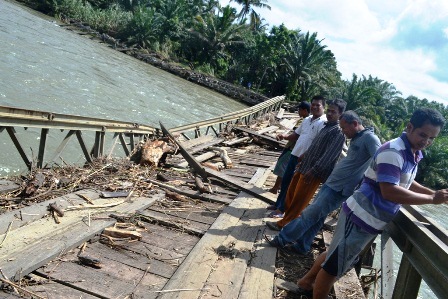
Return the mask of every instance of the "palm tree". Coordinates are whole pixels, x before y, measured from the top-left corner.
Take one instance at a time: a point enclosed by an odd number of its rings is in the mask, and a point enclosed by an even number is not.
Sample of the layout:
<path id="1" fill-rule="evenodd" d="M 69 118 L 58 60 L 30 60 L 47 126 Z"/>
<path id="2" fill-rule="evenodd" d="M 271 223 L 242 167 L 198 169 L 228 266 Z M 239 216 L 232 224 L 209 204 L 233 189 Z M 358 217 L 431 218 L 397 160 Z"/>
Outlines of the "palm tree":
<path id="1" fill-rule="evenodd" d="M 227 6 L 221 9 L 222 15 L 213 13 L 215 12 L 210 12 L 202 16 L 197 16 L 194 28 L 189 30 L 190 34 L 193 38 L 191 46 L 195 47 L 200 52 L 196 54 L 203 63 L 208 63 L 216 69 L 221 64 L 229 59 L 230 57 L 227 51 L 228 47 L 239 44 L 244 44 L 243 32 L 247 29 L 247 25 L 243 24 L 235 24 L 236 16 L 236 10 L 229 6 Z"/>
<path id="2" fill-rule="evenodd" d="M 321 40 L 317 40 L 317 33 L 310 34 L 308 31 L 305 35 L 298 33 L 292 37 L 290 43 L 284 45 L 285 55 L 283 58 L 283 65 L 288 76 L 289 80 L 286 93 L 288 98 L 297 98 L 301 101 L 309 99 L 316 90 L 324 88 L 339 75 L 336 69 L 336 62 L 333 54 L 330 50 L 326 50 L 326 46 L 321 44 Z"/>
<path id="3" fill-rule="evenodd" d="M 241 10 L 238 14 L 238 18 L 241 20 L 245 19 L 249 14 L 250 18 L 250 22 L 252 28 L 257 26 L 254 24 L 260 23 L 261 19 L 259 14 L 255 11 L 253 7 L 262 8 L 266 8 L 270 10 L 271 10 L 271 7 L 267 4 L 268 0 L 230 0 L 242 5 L 242 9 Z"/>

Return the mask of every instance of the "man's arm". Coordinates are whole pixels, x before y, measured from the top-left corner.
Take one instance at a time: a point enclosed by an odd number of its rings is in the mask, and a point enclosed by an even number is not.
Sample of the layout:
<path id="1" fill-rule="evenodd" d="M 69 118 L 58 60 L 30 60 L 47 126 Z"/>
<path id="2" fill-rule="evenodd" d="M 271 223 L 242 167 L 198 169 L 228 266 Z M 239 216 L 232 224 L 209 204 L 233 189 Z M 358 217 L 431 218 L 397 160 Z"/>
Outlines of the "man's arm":
<path id="1" fill-rule="evenodd" d="M 415 181 L 414 180 L 409 189 L 410 190 L 414 192 L 419 193 L 425 194 L 432 195 L 436 194 L 435 193 L 435 191 L 422 185 Z"/>
<path id="2" fill-rule="evenodd" d="M 287 135 L 281 134 L 277 135 L 276 138 L 278 140 L 283 140 L 296 141 L 298 139 L 299 135 L 297 133 L 293 132 L 292 133 Z"/>
<path id="3" fill-rule="evenodd" d="M 396 203 L 403 204 L 417 205 L 428 204 L 440 204 L 448 202 L 448 189 L 443 189 L 436 191 L 434 191 L 419 184 L 412 184 L 410 190 L 404 188 L 398 185 L 390 183 L 379 183 L 383 198 Z M 423 191 L 423 193 L 417 192 L 415 190 Z"/>

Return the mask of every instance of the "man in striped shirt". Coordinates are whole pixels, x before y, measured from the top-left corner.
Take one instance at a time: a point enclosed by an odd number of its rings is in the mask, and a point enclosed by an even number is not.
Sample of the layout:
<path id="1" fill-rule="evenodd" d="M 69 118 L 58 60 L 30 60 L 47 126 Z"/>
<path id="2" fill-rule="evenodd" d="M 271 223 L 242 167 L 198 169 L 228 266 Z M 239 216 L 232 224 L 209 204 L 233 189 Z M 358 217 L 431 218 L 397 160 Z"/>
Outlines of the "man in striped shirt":
<path id="1" fill-rule="evenodd" d="M 382 145 L 376 153 L 369 167 L 366 171 L 362 186 L 350 197 L 343 204 L 337 227 L 331 244 L 328 250 L 317 258 L 313 266 L 305 276 L 298 281 L 298 285 L 304 295 L 313 293 L 313 299 L 326 298 L 336 280 L 350 270 L 356 262 L 360 253 L 368 243 L 374 239 L 396 215 L 402 204 L 420 205 L 425 204 L 443 204 L 448 202 L 448 189 L 435 191 L 421 185 L 414 181 L 418 163 L 422 158 L 422 150 L 431 144 L 438 135 L 445 122 L 443 116 L 435 109 L 422 108 L 414 112 L 404 132 L 401 136 Z"/>

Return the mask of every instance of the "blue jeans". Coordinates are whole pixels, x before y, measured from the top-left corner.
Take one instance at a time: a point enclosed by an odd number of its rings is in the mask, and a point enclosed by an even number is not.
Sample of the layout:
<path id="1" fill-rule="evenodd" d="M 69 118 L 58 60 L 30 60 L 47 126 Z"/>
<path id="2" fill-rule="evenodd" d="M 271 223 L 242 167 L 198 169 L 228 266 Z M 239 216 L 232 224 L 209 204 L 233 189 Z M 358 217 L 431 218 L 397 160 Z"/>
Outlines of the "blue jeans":
<path id="1" fill-rule="evenodd" d="M 349 196 L 342 195 L 342 191 L 338 192 L 332 189 L 325 184 L 324 184 L 311 204 L 305 208 L 301 215 L 290 222 L 282 229 L 277 237 L 281 246 L 285 246 L 286 244 L 296 242 L 292 245 L 298 252 L 307 253 L 310 249 L 314 238 L 323 225 L 328 214 L 338 208 Z"/>
<path id="2" fill-rule="evenodd" d="M 291 154 L 282 179 L 280 192 L 277 198 L 275 205 L 277 209 L 283 212 L 285 211 L 285 201 L 288 188 L 291 181 L 293 177 L 295 169 L 298 163 L 298 157 Z"/>

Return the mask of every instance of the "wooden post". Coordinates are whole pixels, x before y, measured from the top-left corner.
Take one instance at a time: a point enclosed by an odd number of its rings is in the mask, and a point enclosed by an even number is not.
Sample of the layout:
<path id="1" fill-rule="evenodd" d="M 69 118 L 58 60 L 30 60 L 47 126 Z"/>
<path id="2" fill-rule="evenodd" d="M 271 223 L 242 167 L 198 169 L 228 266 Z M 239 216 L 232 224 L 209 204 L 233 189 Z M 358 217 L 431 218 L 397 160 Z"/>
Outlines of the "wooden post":
<path id="1" fill-rule="evenodd" d="M 381 275 L 382 273 L 381 280 L 381 294 L 383 299 L 391 299 L 393 294 L 394 285 L 393 260 L 393 242 L 390 236 L 387 232 L 383 232 L 381 236 Z"/>
<path id="2" fill-rule="evenodd" d="M 408 299 L 417 298 L 421 283 L 422 277 L 418 272 L 413 266 L 407 257 L 405 252 L 402 257 L 398 274 L 392 298 L 395 299 Z"/>

